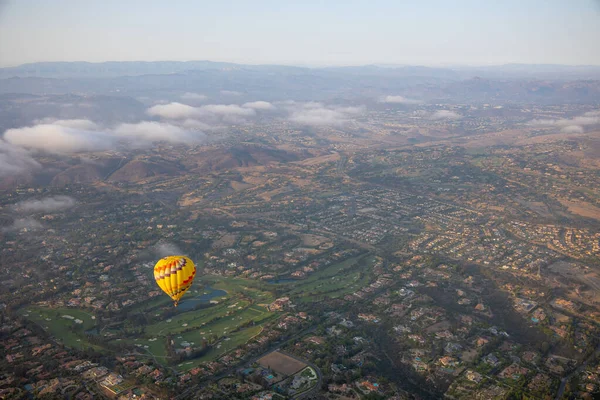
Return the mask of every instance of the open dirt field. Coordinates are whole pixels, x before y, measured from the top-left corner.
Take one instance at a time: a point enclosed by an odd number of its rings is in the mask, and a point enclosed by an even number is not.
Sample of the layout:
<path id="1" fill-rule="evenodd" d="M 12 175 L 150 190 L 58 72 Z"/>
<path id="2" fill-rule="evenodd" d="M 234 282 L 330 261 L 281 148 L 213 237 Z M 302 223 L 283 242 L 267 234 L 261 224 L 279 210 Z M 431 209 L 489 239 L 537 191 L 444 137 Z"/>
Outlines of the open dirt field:
<path id="1" fill-rule="evenodd" d="M 237 234 L 226 234 L 213 243 L 213 248 L 221 248 L 230 247 L 234 245 L 237 240 L 238 236 Z"/>
<path id="2" fill-rule="evenodd" d="M 600 220 L 600 208 L 597 207 L 589 203 L 582 201 L 571 201 L 564 199 L 558 199 L 562 204 L 568 208 L 568 211 L 574 214 L 593 219 Z"/>
<path id="3" fill-rule="evenodd" d="M 258 360 L 258 363 L 265 368 L 269 368 L 273 370 L 278 373 L 286 375 L 291 375 L 301 370 L 306 367 L 306 364 L 293 358 L 278 352 L 273 352 Z"/>
<path id="4" fill-rule="evenodd" d="M 325 237 L 316 235 L 308 234 L 301 235 L 303 245 L 311 247 L 316 247 L 320 245 L 325 242 L 329 241 L 329 239 Z"/>

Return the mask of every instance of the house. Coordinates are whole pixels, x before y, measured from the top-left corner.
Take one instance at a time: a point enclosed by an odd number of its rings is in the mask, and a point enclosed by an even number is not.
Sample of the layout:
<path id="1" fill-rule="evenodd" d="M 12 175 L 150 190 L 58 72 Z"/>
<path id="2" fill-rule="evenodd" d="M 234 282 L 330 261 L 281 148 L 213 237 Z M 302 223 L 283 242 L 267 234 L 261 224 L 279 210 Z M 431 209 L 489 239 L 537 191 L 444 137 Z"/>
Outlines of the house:
<path id="1" fill-rule="evenodd" d="M 346 393 L 350 391 L 351 391 L 351 387 L 344 383 L 345 384 L 340 385 L 336 384 L 329 384 L 328 387 L 328 391 L 331 392 L 337 392 Z"/>
<path id="2" fill-rule="evenodd" d="M 489 353 L 485 358 L 484 356 L 483 361 L 488 364 L 494 366 L 496 366 L 500 364 L 500 362 L 498 358 L 492 353 Z"/>
<path id="3" fill-rule="evenodd" d="M 359 383 L 358 386 L 360 388 L 364 391 L 368 393 L 371 392 L 375 392 L 379 390 L 379 384 L 377 383 L 372 383 L 366 380 L 364 381 Z"/>
<path id="4" fill-rule="evenodd" d="M 339 321 L 339 325 L 341 325 L 347 328 L 352 328 L 354 327 L 354 323 L 353 322 L 349 320 L 343 319 L 340 323 Z"/>
<path id="5" fill-rule="evenodd" d="M 510 378 L 514 380 L 518 380 L 521 376 L 526 375 L 529 370 L 515 363 L 516 364 L 512 364 L 504 369 L 498 376 L 501 378 Z"/>
<path id="6" fill-rule="evenodd" d="M 454 357 L 446 356 L 445 356 L 439 359 L 440 364 L 444 367 L 453 367 L 458 365 L 459 363 Z"/>
<path id="7" fill-rule="evenodd" d="M 312 336 L 308 338 L 307 337 L 306 341 L 317 345 L 321 345 L 325 343 L 325 342 L 324 338 L 316 336 Z"/>
<path id="8" fill-rule="evenodd" d="M 158 369 L 156 369 L 152 371 L 148 376 L 155 381 L 162 379 L 163 375 L 161 371 Z"/>
<path id="9" fill-rule="evenodd" d="M 378 317 L 374 315 L 370 314 L 366 314 L 360 313 L 358 314 L 358 318 L 362 320 L 367 322 L 371 322 L 378 323 L 379 321 Z"/>
<path id="10" fill-rule="evenodd" d="M 477 372 L 470 370 L 468 370 L 465 375 L 467 379 L 473 382 L 478 383 L 482 380 L 482 375 Z"/>

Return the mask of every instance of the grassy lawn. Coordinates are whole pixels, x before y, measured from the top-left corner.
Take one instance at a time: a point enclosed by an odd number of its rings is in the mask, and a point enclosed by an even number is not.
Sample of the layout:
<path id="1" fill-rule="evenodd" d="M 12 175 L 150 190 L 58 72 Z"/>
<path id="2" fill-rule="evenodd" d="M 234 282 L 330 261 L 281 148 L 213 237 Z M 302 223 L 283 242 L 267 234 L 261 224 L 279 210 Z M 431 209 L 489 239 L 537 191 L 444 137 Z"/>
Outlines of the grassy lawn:
<path id="1" fill-rule="evenodd" d="M 289 294 L 301 302 L 312 301 L 314 295 L 327 295 L 330 297 L 339 297 L 358 290 L 369 282 L 369 273 L 365 270 L 364 265 L 370 267 L 375 259 L 371 257 L 358 256 L 344 261 L 317 272 L 306 279 L 294 284 L 294 289 L 290 290 Z M 345 271 L 349 268 L 358 261 L 359 269 L 365 271 L 361 279 L 359 270 Z"/>
<path id="2" fill-rule="evenodd" d="M 182 334 L 183 338 L 188 341 L 192 341 L 198 344 L 205 336 L 207 339 L 212 335 L 216 335 L 220 337 L 228 334 L 239 326 L 247 323 L 252 320 L 257 324 L 261 323 L 274 314 L 264 309 L 260 313 L 257 309 L 251 308 L 247 308 L 239 311 L 229 316 L 224 317 L 218 320 L 204 326 L 200 329 Z"/>
<path id="3" fill-rule="evenodd" d="M 158 308 L 168 306 L 173 304 L 173 302 L 168 296 L 164 295 L 160 295 L 144 301 L 132 306 L 130 310 L 133 312 L 137 311 L 141 312 L 143 311 L 147 311 Z"/>
<path id="4" fill-rule="evenodd" d="M 168 333 L 175 334 L 191 328 L 198 328 L 215 318 L 221 318 L 225 317 L 227 313 L 235 313 L 239 307 L 246 308 L 250 303 L 246 301 L 231 299 L 215 306 L 209 308 L 186 312 L 168 319 L 146 326 L 146 335 L 165 335 Z"/>
<path id="5" fill-rule="evenodd" d="M 168 307 L 172 306 L 173 302 L 167 295 L 161 293 L 161 295 L 157 296 L 134 305 L 129 310 L 133 312 L 138 311 L 140 312 L 145 311 L 149 311 L 164 307 Z M 195 281 L 193 285 L 186 293 L 182 299 L 182 301 L 201 295 L 206 292 L 206 283 L 200 278 L 199 280 Z"/>
<path id="6" fill-rule="evenodd" d="M 107 327 L 103 333 L 110 332 L 115 335 L 110 342 L 111 345 L 125 345 L 136 346 L 139 352 L 154 356 L 159 362 L 166 361 L 166 336 L 171 334 L 177 346 L 182 342 L 187 341 L 195 347 L 200 345 L 204 337 L 210 339 L 216 336 L 219 340 L 216 346 L 201 358 L 193 360 L 191 364 L 184 362 L 180 369 L 187 370 L 205 361 L 213 360 L 245 343 L 262 330 L 262 324 L 276 317 L 276 314 L 259 305 L 272 302 L 274 298 L 266 283 L 239 278 L 228 278 L 212 276 L 202 276 L 187 295 L 190 299 L 210 291 L 207 287 L 226 291 L 228 295 L 213 297 L 220 303 L 201 309 L 186 311 L 181 310 L 171 317 L 164 317 L 164 307 L 171 307 L 172 301 L 166 296 L 158 296 L 135 306 L 130 310 L 148 314 L 150 323 L 146 326 L 143 334 L 136 337 L 124 338 L 122 330 L 117 326 Z M 32 306 L 19 311 L 22 315 L 37 323 L 67 346 L 82 349 L 90 347 L 100 351 L 107 350 L 87 342 L 85 331 L 96 327 L 96 321 L 91 313 L 79 309 L 65 308 L 52 309 Z M 236 332 L 231 332 L 252 321 L 253 325 Z M 83 323 L 74 323 L 80 319 Z"/>
<path id="7" fill-rule="evenodd" d="M 130 338 L 122 339 L 114 339 L 109 343 L 115 345 L 119 344 L 121 345 L 125 344 L 129 345 L 133 345 L 137 347 L 140 353 L 147 352 L 159 358 L 166 357 L 166 345 L 164 337 L 159 337 L 155 338 L 138 338 L 134 339 Z"/>
<path id="8" fill-rule="evenodd" d="M 213 288 L 224 290 L 230 295 L 237 294 L 241 294 L 250 298 L 254 301 L 260 303 L 271 303 L 274 299 L 273 295 L 269 290 L 269 285 L 265 283 L 258 281 L 240 278 L 230 278 L 218 276 L 206 276 L 202 279 Z"/>
<path id="9" fill-rule="evenodd" d="M 66 346 L 81 349 L 91 347 L 97 350 L 103 349 L 88 342 L 84 333 L 85 331 L 93 328 L 97 324 L 92 318 L 92 314 L 81 310 L 66 308 L 61 308 L 53 309 L 31 306 L 20 311 L 21 315 L 35 322 L 41 326 L 49 333 Z M 83 321 L 80 325 L 75 322 L 76 319 Z M 66 318 L 62 316 L 69 316 L 74 318 Z"/>
<path id="10" fill-rule="evenodd" d="M 218 345 L 212 348 L 208 353 L 201 357 L 193 360 L 184 362 L 178 365 L 177 368 L 182 371 L 186 371 L 195 367 L 201 363 L 214 360 L 244 344 L 253 337 L 259 334 L 262 330 L 262 326 L 253 326 L 227 336 L 228 340 L 221 340 Z"/>
<path id="11" fill-rule="evenodd" d="M 349 293 L 353 293 L 368 285 L 370 281 L 370 277 L 368 274 L 364 274 L 363 278 L 360 280 L 360 274 L 352 274 L 348 279 L 344 279 L 337 284 L 333 284 L 328 287 L 332 290 L 322 292 L 319 290 L 320 294 L 325 295 L 331 298 L 336 298 L 344 296 Z M 310 297 L 303 297 L 299 299 L 302 302 L 308 301 L 312 301 Z"/>
<path id="12" fill-rule="evenodd" d="M 150 353 L 156 357 L 166 357 L 166 347 L 165 338 L 158 337 L 159 338 L 144 339 L 140 338 L 131 342 L 135 344 L 150 352 Z"/>
<path id="13" fill-rule="evenodd" d="M 308 367 L 301 371 L 301 376 L 306 377 L 309 379 L 313 380 L 317 379 L 317 376 L 315 372 L 311 367 Z"/>
<path id="14" fill-rule="evenodd" d="M 120 393 L 124 391 L 128 390 L 136 386 L 135 383 L 136 382 L 131 382 L 125 381 L 121 383 L 113 386 L 110 388 L 113 390 L 117 393 Z"/>

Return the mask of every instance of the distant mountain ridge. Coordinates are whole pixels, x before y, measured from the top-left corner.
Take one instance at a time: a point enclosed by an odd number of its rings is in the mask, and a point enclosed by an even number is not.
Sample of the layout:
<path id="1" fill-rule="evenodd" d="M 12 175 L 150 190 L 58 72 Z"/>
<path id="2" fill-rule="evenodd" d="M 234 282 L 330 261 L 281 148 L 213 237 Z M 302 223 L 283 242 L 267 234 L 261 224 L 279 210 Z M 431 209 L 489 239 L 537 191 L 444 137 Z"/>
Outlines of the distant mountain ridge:
<path id="1" fill-rule="evenodd" d="M 464 79 L 476 76 L 496 79 L 501 78 L 574 79 L 600 79 L 600 66 L 587 65 L 577 66 L 549 64 L 511 64 L 488 66 L 477 66 L 433 67 L 414 65 L 381 65 L 343 66 L 312 68 L 282 65 L 274 65 L 266 64 L 256 65 L 201 60 L 197 61 L 112 61 L 95 63 L 91 62 L 46 62 L 30 63 L 12 67 L 0 68 L 0 79 L 17 77 L 58 78 L 103 78 L 148 75 L 164 75 L 184 73 L 191 71 L 222 70 L 240 70 L 270 72 L 332 72 L 357 75 L 405 76 L 422 76 L 452 79 Z"/>

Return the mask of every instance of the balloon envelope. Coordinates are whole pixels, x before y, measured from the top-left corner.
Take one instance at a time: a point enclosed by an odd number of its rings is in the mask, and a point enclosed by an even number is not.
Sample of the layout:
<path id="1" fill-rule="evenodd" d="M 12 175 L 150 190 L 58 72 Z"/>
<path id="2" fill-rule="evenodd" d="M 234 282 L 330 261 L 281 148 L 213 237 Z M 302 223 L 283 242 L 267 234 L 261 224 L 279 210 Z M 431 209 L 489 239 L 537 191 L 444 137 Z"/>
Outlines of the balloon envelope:
<path id="1" fill-rule="evenodd" d="M 176 305 L 183 295 L 192 285 L 196 272 L 196 268 L 192 260 L 185 256 L 178 255 L 163 258 L 157 262 L 154 268 L 154 277 L 159 287 L 168 295 L 173 299 Z"/>

